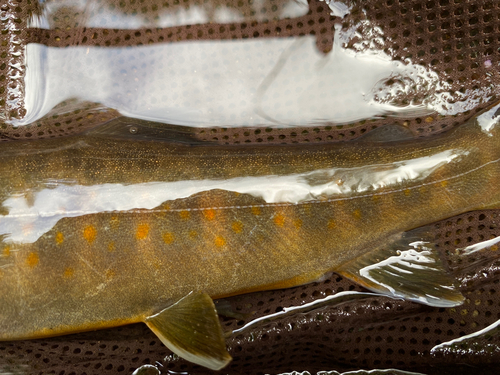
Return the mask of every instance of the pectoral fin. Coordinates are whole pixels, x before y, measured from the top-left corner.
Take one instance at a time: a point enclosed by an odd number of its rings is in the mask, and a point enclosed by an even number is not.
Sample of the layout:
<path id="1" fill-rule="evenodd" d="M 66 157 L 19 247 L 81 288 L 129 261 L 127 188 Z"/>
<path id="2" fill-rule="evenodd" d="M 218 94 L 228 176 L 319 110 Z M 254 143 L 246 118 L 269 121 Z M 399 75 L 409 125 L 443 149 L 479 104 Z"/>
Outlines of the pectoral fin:
<path id="1" fill-rule="evenodd" d="M 183 298 L 173 305 L 152 316 L 148 317 L 145 322 L 149 327 L 169 349 L 181 357 L 187 360 L 214 370 L 219 370 L 228 364 L 232 359 L 226 350 L 225 341 L 213 301 L 206 293 L 194 292 Z"/>
<path id="2" fill-rule="evenodd" d="M 433 243 L 424 239 L 430 237 L 424 227 L 404 234 L 383 247 L 378 248 L 342 266 L 335 271 L 371 290 L 391 296 L 400 297 L 436 307 L 450 307 L 460 305 L 465 299 L 455 286 L 454 280 L 447 273 L 434 248 Z"/>

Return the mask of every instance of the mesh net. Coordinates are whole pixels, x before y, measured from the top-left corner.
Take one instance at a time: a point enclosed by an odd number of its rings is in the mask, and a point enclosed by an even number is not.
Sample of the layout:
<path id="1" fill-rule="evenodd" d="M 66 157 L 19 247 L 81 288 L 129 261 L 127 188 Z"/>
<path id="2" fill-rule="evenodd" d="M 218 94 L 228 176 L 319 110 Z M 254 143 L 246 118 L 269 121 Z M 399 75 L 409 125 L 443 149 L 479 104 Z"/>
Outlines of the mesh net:
<path id="1" fill-rule="evenodd" d="M 26 72 L 25 45 L 32 43 L 54 47 L 89 46 L 120 47 L 183 42 L 193 40 L 218 40 L 284 38 L 305 35 L 314 36 L 318 50 L 326 56 L 333 49 L 335 25 L 346 32 L 353 29 L 358 33 L 345 46 L 353 51 L 382 50 L 395 61 L 408 61 L 433 70 L 445 85 L 440 94 L 445 99 L 446 115 L 433 113 L 423 116 L 406 113 L 390 118 L 391 122 L 406 126 L 417 136 L 428 136 L 460 125 L 488 106 L 497 97 L 500 29 L 500 5 L 497 1 L 429 0 L 344 1 L 351 11 L 343 18 L 331 15 L 332 9 L 325 2 L 311 0 L 304 14 L 291 17 L 281 10 L 283 3 L 270 1 L 264 8 L 251 1 L 178 1 L 114 0 L 89 2 L 93 7 L 75 1 L 71 7 L 53 0 L 47 29 L 30 25 L 28 21 L 48 10 L 32 0 L 5 0 L 0 7 L 1 24 L 0 45 L 0 127 L 2 140 L 44 138 L 74 134 L 120 116 L 120 112 L 96 102 L 68 100 L 60 102 L 45 115 L 25 126 L 11 125 L 26 116 L 24 76 Z M 496 245 L 471 255 L 462 254 L 454 249 L 500 235 L 498 209 L 465 214 L 434 224 L 437 247 L 459 281 L 466 300 L 463 306 L 449 309 L 437 308 L 377 297 L 354 301 L 275 321 L 228 339 L 228 348 L 234 359 L 225 372 L 231 374 L 278 373 L 288 371 L 348 370 L 362 368 L 397 368 L 428 373 L 469 373 L 471 366 L 493 373 L 500 361 L 496 331 L 448 348 L 431 351 L 436 345 L 480 330 L 500 319 L 500 272 Z M 95 374 L 130 373 L 143 364 L 155 364 L 163 372 L 210 373 L 205 369 L 188 363 L 171 354 L 144 325 L 133 325 L 114 329 L 39 340 L 0 343 L 0 370 L 38 374 Z M 236 128 L 200 127 L 196 132 L 197 139 L 224 144 L 330 142 L 352 140 L 389 121 L 386 115 L 377 118 L 344 124 L 322 122 L 313 126 L 289 128 L 254 126 Z M 362 291 L 360 287 L 336 275 L 325 281 L 291 289 L 250 294 L 227 299 L 235 312 L 252 313 L 252 319 L 342 291 Z M 416 82 L 397 76 L 380 83 L 379 101 L 402 105 L 419 104 L 429 100 L 429 91 L 421 92 Z M 102 9 L 115 9 L 132 28 L 115 28 L 90 22 Z M 208 14 L 205 24 L 175 16 L 164 20 L 164 15 L 175 15 L 199 6 Z M 221 318 L 226 331 L 244 326 L 249 320 Z M 217 10 L 221 8 L 233 10 L 236 15 L 230 22 L 224 21 Z M 383 30 L 383 38 L 363 26 L 368 21 Z"/>
<path id="2" fill-rule="evenodd" d="M 345 35 L 355 33 L 354 37 L 346 39 L 345 47 L 353 51 L 382 51 L 393 60 L 429 68 L 437 75 L 432 78 L 441 83 L 438 88 L 428 89 L 429 82 L 417 77 L 396 75 L 378 83 L 380 92 L 373 98 L 376 102 L 402 106 L 412 104 L 427 103 L 438 95 L 442 108 L 439 112 L 420 117 L 405 112 L 390 121 L 407 126 L 417 135 L 444 131 L 465 121 L 486 106 L 496 96 L 498 74 L 494 67 L 498 65 L 498 27 L 494 24 L 498 17 L 498 3 L 483 1 L 468 2 L 446 1 L 417 2 L 413 1 L 351 1 L 346 3 L 351 7 L 350 14 L 344 18 L 332 16 L 328 3 L 312 0 L 305 12 L 300 7 L 295 18 L 287 18 L 282 8 L 286 2 L 270 1 L 267 7 L 260 8 L 252 0 L 226 3 L 190 1 L 177 2 L 111 1 L 73 2 L 45 2 L 45 9 L 32 2 L 7 2 L 3 7 L 4 17 L 2 35 L 6 35 L 1 46 L 5 62 L 0 68 L 4 85 L 0 105 L 5 120 L 23 119 L 26 115 L 23 80 L 26 69 L 24 62 L 24 46 L 36 44 L 54 47 L 123 47 L 157 45 L 184 45 L 188 41 L 244 39 L 248 40 L 275 39 L 312 35 L 316 41 L 317 49 L 327 56 L 333 47 L 334 31 L 337 24 Z M 279 124 L 272 127 L 250 128 L 241 127 L 236 131 L 228 132 L 227 128 L 207 128 L 200 124 L 199 137 L 224 143 L 275 142 L 319 142 L 351 139 L 387 121 L 387 114 L 371 119 L 338 124 L 330 121 L 319 121 L 306 129 L 280 129 Z M 35 119 L 26 126 L 16 128 L 7 121 L 2 126 L 4 138 L 41 138 L 75 133 L 118 116 L 117 111 L 94 102 L 82 102 L 70 99 L 59 102 L 43 117 Z M 233 10 L 232 22 L 214 23 L 216 11 L 221 8 Z M 205 23 L 189 24 L 189 9 L 200 9 L 206 14 Z M 37 19 L 39 14 L 44 14 L 45 28 L 28 27 L 29 20 Z M 276 86 L 278 91 L 290 90 L 293 86 L 282 83 Z M 102 28 L 100 24 L 112 24 L 121 28 Z M 72 60 L 70 56 L 66 65 L 76 65 L 79 61 Z M 332 107 L 342 107 L 349 103 L 332 103 Z M 113 17 L 123 19 L 120 23 L 114 24 Z M 153 85 L 148 82 L 148 90 L 153 90 Z M 136 24 L 136 29 L 124 28 Z M 213 90 L 215 96 L 224 94 Z M 173 17 L 159 17 L 166 14 Z M 64 71 L 67 67 L 57 67 Z"/>

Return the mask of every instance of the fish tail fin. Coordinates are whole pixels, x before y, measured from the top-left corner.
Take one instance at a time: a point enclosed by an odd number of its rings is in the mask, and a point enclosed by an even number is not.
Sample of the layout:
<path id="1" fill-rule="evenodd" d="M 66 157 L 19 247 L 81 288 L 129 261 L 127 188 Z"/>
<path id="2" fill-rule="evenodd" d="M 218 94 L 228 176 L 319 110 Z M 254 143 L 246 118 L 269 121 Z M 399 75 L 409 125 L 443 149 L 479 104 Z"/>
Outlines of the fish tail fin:
<path id="1" fill-rule="evenodd" d="M 192 292 L 171 306 L 152 316 L 146 318 L 145 322 L 148 326 L 168 348 L 181 357 L 187 360 L 214 370 L 220 370 L 229 363 L 232 359 L 226 349 L 224 336 L 213 301 L 206 293 L 198 292 Z"/>
<path id="2" fill-rule="evenodd" d="M 335 271 L 363 286 L 376 292 L 395 297 L 399 297 L 436 307 L 450 307 L 459 305 L 463 303 L 464 297 L 455 285 L 455 281 L 448 273 L 437 252 L 431 238 L 429 226 L 402 233 L 384 246 L 379 247 L 343 265 Z"/>

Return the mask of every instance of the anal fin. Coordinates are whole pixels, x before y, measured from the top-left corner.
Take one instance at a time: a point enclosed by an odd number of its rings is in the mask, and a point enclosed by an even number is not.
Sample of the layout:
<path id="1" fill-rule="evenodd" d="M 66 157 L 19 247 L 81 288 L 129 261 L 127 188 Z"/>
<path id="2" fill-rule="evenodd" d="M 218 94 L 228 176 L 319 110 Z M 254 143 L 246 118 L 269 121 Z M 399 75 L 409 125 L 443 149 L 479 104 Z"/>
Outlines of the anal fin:
<path id="1" fill-rule="evenodd" d="M 226 349 L 224 337 L 213 301 L 206 293 L 192 292 L 173 305 L 152 316 L 148 317 L 145 322 L 148 326 L 168 348 L 181 357 L 187 360 L 214 370 L 219 370 L 228 364 L 232 359 Z"/>
<path id="2" fill-rule="evenodd" d="M 456 287 L 453 278 L 448 274 L 435 250 L 432 242 L 426 240 L 429 236 L 426 227 L 404 233 L 384 246 L 375 249 L 341 266 L 335 271 L 365 287 L 376 292 L 395 297 L 400 297 L 435 307 L 450 307 L 462 304 L 464 298 Z"/>

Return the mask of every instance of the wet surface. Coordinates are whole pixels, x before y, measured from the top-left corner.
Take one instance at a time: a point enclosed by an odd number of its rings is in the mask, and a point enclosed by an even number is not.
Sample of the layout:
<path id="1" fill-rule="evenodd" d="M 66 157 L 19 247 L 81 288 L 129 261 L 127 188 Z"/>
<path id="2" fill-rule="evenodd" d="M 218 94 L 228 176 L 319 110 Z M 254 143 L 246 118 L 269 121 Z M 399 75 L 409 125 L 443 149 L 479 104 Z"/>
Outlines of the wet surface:
<path id="1" fill-rule="evenodd" d="M 273 127 L 334 125 L 344 125 L 382 116 L 409 117 L 427 116 L 433 113 L 452 115 L 474 108 L 494 96 L 494 88 L 487 84 L 475 91 L 455 92 L 449 79 L 445 80 L 438 70 L 420 65 L 411 57 L 395 58 L 396 51 L 390 47 L 393 37 L 375 22 L 361 13 L 362 9 L 356 2 L 347 6 L 333 1 L 327 9 L 325 3 L 275 2 L 250 5 L 189 2 L 171 7 L 160 4 L 155 8 L 146 7 L 138 13 L 133 6 L 112 2 L 49 2 L 44 2 L 41 13 L 31 18 L 30 27 L 43 35 L 43 30 L 61 32 L 96 29 L 95 37 L 79 36 L 79 40 L 65 48 L 29 42 L 26 52 L 27 61 L 25 115 L 11 123 L 17 126 L 31 124 L 44 118 L 60 104 L 71 100 L 77 108 L 87 103 L 98 103 L 102 110 L 113 109 L 125 116 L 180 125 L 207 127 L 269 126 Z M 99 44 L 99 30 L 112 30 L 116 34 L 123 30 L 165 30 L 210 22 L 222 25 L 270 22 L 306 17 L 310 8 L 321 5 L 325 15 L 332 18 L 331 29 L 320 31 L 334 42 L 326 52 L 317 46 L 317 35 L 288 36 L 282 35 L 235 40 L 205 40 L 202 34 L 192 39 L 166 43 L 152 39 L 152 43 L 123 47 Z M 491 60 L 485 60 L 484 70 L 490 67 Z"/>
<path id="2" fill-rule="evenodd" d="M 26 118 L 23 76 L 25 71 L 23 43 L 33 40 L 46 47 L 87 46 L 92 54 L 96 46 L 118 47 L 193 41 L 230 40 L 234 38 L 301 38 L 300 32 L 314 37 L 316 50 L 304 41 L 297 51 L 327 54 L 334 48 L 333 38 L 345 31 L 343 50 L 365 53 L 385 51 L 382 57 L 417 65 L 416 73 L 396 71 L 396 77 L 385 76 L 371 88 L 374 104 L 394 107 L 429 106 L 446 116 L 405 113 L 390 120 L 406 126 L 419 135 L 443 131 L 460 124 L 485 106 L 485 101 L 497 94 L 497 3 L 489 1 L 476 1 L 467 3 L 439 2 L 365 2 L 362 11 L 357 2 L 332 2 L 329 9 L 323 2 L 311 2 L 309 14 L 294 13 L 292 20 L 280 19 L 283 13 L 273 13 L 275 19 L 250 15 L 256 7 L 251 5 L 227 18 L 201 4 L 202 18 L 180 4 L 173 13 L 182 16 L 159 29 L 155 27 L 155 18 L 165 14 L 151 2 L 112 13 L 140 29 L 128 29 L 124 23 L 113 30 L 103 23 L 82 26 L 76 23 L 93 18 L 96 9 L 111 7 L 112 2 L 91 2 L 89 9 L 74 1 L 70 7 L 59 7 L 51 20 L 44 25 L 33 22 L 28 37 L 26 30 L 28 4 L 9 1 L 2 5 L 2 35 L 10 36 L 0 48 L 10 60 L 1 68 L 5 99 L 1 100 L 2 136 L 9 139 L 43 137 L 70 134 L 120 116 L 112 103 L 93 102 L 92 95 L 101 100 L 99 95 L 86 90 L 87 102 L 78 97 L 54 104 L 42 118 L 17 129 L 10 125 Z M 338 308 L 338 314 L 346 318 L 331 327 L 326 319 L 310 319 L 308 329 L 276 331 L 270 328 L 234 347 L 234 352 L 240 353 L 240 367 L 231 368 L 236 373 L 266 368 L 272 372 L 308 367 L 312 369 L 395 366 L 415 369 L 430 364 L 427 370 L 438 369 L 442 374 L 466 361 L 483 371 L 488 363 L 499 363 L 494 349 L 487 357 L 480 355 L 481 344 L 472 344 L 473 350 L 448 351 L 444 356 L 429 356 L 429 349 L 438 344 L 485 328 L 497 319 L 498 285 L 495 245 L 466 256 L 454 253 L 454 249 L 498 236 L 495 213 L 485 211 L 442 222 L 439 242 L 449 253 L 448 261 L 455 272 L 463 272 L 459 278 L 468 297 L 463 308 L 418 311 L 391 304 L 389 312 L 383 308 L 371 310 L 381 302 L 376 298 L 365 308 L 374 314 L 363 314 L 363 305 Z M 24 343 L 6 343 L 0 349 L 5 362 L 14 364 L 1 367 L 5 371 L 22 370 L 27 358 L 40 373 L 64 372 L 90 373 L 134 371 L 140 362 L 155 363 L 153 358 L 166 357 L 162 369 L 203 373 L 168 355 L 163 346 L 139 326 L 106 331 Z M 223 143 L 323 142 L 351 139 L 386 121 L 381 119 L 365 124 L 350 124 L 341 129 L 329 115 L 340 113 L 326 108 L 316 126 L 308 130 L 290 131 L 266 128 L 229 131 L 223 128 L 200 129 L 200 139 Z M 241 123 L 252 125 L 263 121 L 270 126 L 288 126 L 286 111 L 267 107 L 246 117 L 255 120 Z M 283 298 L 295 301 L 287 292 L 271 292 L 243 298 L 244 306 L 261 303 L 268 309 L 284 308 Z M 354 286 L 334 278 L 327 284 L 306 286 L 300 301 Z M 280 73 L 263 82 L 264 92 L 281 93 L 281 89 L 294 89 L 294 84 L 283 84 L 283 71 L 290 75 L 289 59 L 284 58 Z M 220 107 L 213 112 L 214 119 L 226 119 L 238 113 Z M 215 25 L 191 25 L 188 21 L 213 19 L 221 23 Z M 74 52 L 68 59 L 69 64 L 78 63 L 82 55 Z M 304 72 L 319 75 L 319 69 L 308 67 Z M 349 105 L 343 104 L 342 116 L 351 111 Z M 141 78 L 140 74 L 127 69 L 129 76 Z M 35 66 L 43 60 L 34 54 Z M 34 12 L 46 18 L 50 12 Z M 144 102 L 147 106 L 152 100 L 147 94 Z M 188 121 L 201 121 L 194 114 Z M 342 30 L 335 30 L 335 24 L 342 24 Z M 483 124 L 486 130 L 495 121 Z M 140 22 L 132 23 L 140 13 Z M 143 108 L 133 109 L 141 115 Z"/>

